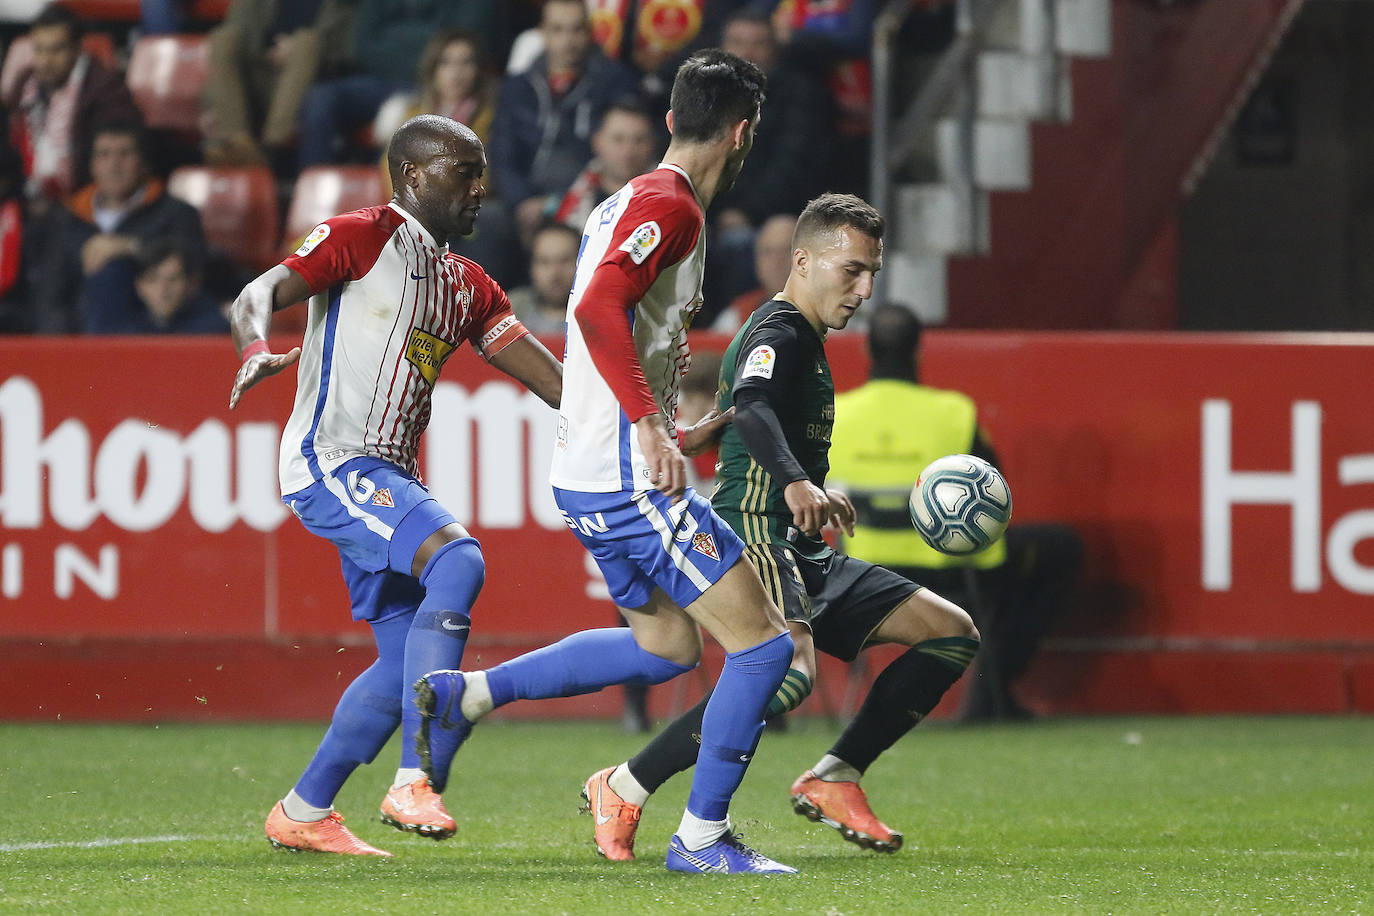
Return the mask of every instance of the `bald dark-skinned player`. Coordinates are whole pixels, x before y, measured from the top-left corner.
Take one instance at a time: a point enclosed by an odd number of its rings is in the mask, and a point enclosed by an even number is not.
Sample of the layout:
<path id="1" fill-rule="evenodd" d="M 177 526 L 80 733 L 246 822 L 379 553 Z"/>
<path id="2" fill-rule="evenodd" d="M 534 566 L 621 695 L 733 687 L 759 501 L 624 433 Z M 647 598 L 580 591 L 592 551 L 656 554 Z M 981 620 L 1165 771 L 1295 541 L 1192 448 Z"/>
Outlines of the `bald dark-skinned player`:
<path id="1" fill-rule="evenodd" d="M 402 830 L 441 840 L 456 829 L 435 786 L 424 777 L 415 749 L 420 720 L 412 685 L 428 670 L 459 667 L 472 622 L 471 609 L 484 580 L 484 562 L 477 543 L 418 480 L 417 449 L 430 415 L 430 396 L 446 358 L 465 342 L 556 409 L 562 394 L 562 365 L 515 319 L 504 291 L 476 263 L 448 251 L 451 237 L 471 234 L 484 198 L 484 146 L 468 127 L 440 116 L 422 115 L 403 124 L 393 136 L 387 157 L 395 195 L 388 204 L 335 216 L 316 227 L 297 251 L 247 285 L 231 307 L 233 339 L 242 359 L 230 396 L 231 409 L 255 384 L 297 363 L 296 403 L 283 432 L 279 466 L 282 499 L 308 530 L 336 544 L 354 618 L 369 623 L 377 645 L 377 660 L 345 689 L 320 747 L 291 791 L 270 811 L 265 830 L 274 847 L 356 855 L 390 855 L 349 832 L 332 801 L 355 767 L 373 760 L 399 725 L 402 736 L 400 765 L 380 808 L 382 820 Z M 301 346 L 275 354 L 268 343 L 272 313 L 309 298 L 309 317 Z"/>

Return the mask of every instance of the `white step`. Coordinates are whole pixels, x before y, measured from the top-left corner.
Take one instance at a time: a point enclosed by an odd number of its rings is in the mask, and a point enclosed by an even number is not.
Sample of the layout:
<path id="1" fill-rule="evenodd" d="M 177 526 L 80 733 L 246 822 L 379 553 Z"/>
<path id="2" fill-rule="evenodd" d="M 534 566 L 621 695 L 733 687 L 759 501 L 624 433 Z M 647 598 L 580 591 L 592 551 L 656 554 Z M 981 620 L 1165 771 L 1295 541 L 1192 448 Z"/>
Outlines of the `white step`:
<path id="1" fill-rule="evenodd" d="M 1056 48 L 1061 54 L 1084 57 L 1110 57 L 1112 44 L 1112 21 L 1111 0 L 1056 0 Z"/>
<path id="2" fill-rule="evenodd" d="M 948 314 L 947 299 L 946 258 L 942 255 L 914 253 L 903 250 L 885 254 L 884 271 L 887 275 L 886 301 L 909 306 L 927 324 L 944 324 Z"/>
<path id="3" fill-rule="evenodd" d="M 948 184 L 904 184 L 895 189 L 893 219 L 896 236 L 904 252 L 938 254 L 976 254 L 987 251 L 986 224 L 986 196 L 972 189 L 969 204 L 961 202 L 959 191 Z"/>
<path id="4" fill-rule="evenodd" d="M 1029 189 L 1031 181 L 1030 125 L 1023 119 L 979 118 L 973 125 L 973 178 L 975 186 L 987 190 L 1002 190 L 1021 191 Z M 960 164 L 961 146 L 958 121 L 952 118 L 946 118 L 938 122 L 936 135 L 937 157 L 942 176 L 947 180 L 957 180 L 963 171 Z"/>
<path id="5" fill-rule="evenodd" d="M 982 115 L 994 118 L 1026 118 L 1036 120 L 1068 120 L 1071 116 L 1071 83 L 1066 62 L 1059 58 L 1004 50 L 989 50 L 979 54 L 977 60 L 978 111 Z"/>

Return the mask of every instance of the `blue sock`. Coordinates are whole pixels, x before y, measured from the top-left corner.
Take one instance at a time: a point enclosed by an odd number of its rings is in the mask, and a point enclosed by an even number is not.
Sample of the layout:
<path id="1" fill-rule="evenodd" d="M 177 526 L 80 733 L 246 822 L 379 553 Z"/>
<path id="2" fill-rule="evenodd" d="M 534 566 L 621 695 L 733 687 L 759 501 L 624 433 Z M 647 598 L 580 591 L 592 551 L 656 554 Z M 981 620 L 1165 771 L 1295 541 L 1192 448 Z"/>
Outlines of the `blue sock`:
<path id="1" fill-rule="evenodd" d="M 314 807 L 328 808 L 349 775 L 361 764 L 372 762 L 401 721 L 402 664 L 410 621 L 409 614 L 373 624 L 372 628 L 378 649 L 378 659 L 349 685 L 337 705 L 328 731 L 295 787 L 296 794 Z"/>
<path id="2" fill-rule="evenodd" d="M 594 692 L 610 685 L 631 683 L 649 685 L 661 683 L 692 669 L 695 665 L 681 665 L 648 652 L 638 645 L 630 629 L 623 626 L 582 631 L 551 645 L 525 654 L 488 670 L 486 674 L 494 705 L 501 706 L 514 700 L 573 696 Z"/>
<path id="3" fill-rule="evenodd" d="M 689 813 L 704 820 L 719 821 L 726 819 L 731 798 L 741 782 L 762 732 L 767 704 L 786 675 L 793 656 L 793 643 L 789 633 L 785 632 L 758 645 L 727 655 L 721 675 L 704 712 L 701 730 L 701 745 L 687 806 Z"/>
<path id="4" fill-rule="evenodd" d="M 460 667 L 471 625 L 470 610 L 484 582 L 484 563 L 478 542 L 470 537 L 446 543 L 431 557 L 419 580 L 425 591 L 425 596 L 412 620 L 405 646 L 401 714 L 402 737 L 400 767 L 415 768 L 421 766 L 414 742 L 421 718 L 414 702 L 413 683 L 429 672 L 442 669 L 456 669 Z"/>

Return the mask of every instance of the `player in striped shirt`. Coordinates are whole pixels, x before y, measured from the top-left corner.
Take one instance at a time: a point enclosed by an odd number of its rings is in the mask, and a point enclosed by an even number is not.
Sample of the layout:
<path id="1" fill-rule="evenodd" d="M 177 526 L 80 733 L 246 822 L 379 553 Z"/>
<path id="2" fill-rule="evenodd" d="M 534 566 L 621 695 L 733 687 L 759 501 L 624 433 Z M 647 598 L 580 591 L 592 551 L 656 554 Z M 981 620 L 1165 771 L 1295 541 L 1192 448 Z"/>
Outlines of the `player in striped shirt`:
<path id="1" fill-rule="evenodd" d="M 349 854 L 389 855 L 352 835 L 331 803 L 353 769 L 375 757 L 399 724 L 403 736 L 400 767 L 381 807 L 384 822 L 439 840 L 453 834 L 455 824 L 420 767 L 416 747 L 420 720 L 412 686 L 426 671 L 460 665 L 471 622 L 470 609 L 483 583 L 484 566 L 478 543 L 428 492 L 418 478 L 418 442 L 430 418 L 431 394 L 444 361 L 464 342 L 554 407 L 562 391 L 560 363 L 515 319 L 504 291 L 476 263 L 448 251 L 449 238 L 471 233 L 485 195 L 483 144 L 468 128 L 447 118 L 424 114 L 403 124 L 392 138 L 387 157 L 395 195 L 389 204 L 338 215 L 317 227 L 296 252 L 245 287 L 232 308 L 233 337 L 243 359 L 231 393 L 231 409 L 254 384 L 298 362 L 295 406 L 283 432 L 279 468 L 283 500 L 309 529 L 337 546 L 355 618 L 370 623 L 379 658 L 346 689 L 318 751 L 293 789 L 271 812 L 265 829 L 274 846 Z M 275 355 L 266 343 L 272 312 L 309 297 L 309 316 L 302 346 Z"/>
<path id="2" fill-rule="evenodd" d="M 704 255 L 704 211 L 715 195 L 731 186 L 751 147 L 766 80 L 754 65 L 716 48 L 695 53 L 677 70 L 668 122 L 673 139 L 659 168 L 633 180 L 598 206 L 588 218 L 569 306 L 564 392 L 550 481 L 567 525 L 596 559 L 612 595 L 632 626 L 586 631 L 483 672 L 435 672 L 428 676 L 428 773 L 446 775 L 453 756 L 479 717 L 508 701 L 588 693 L 616 683 L 660 683 L 695 666 L 701 654 L 700 624 L 726 649 L 726 663 L 703 719 L 701 752 L 685 814 L 667 852 L 667 868 L 689 872 L 777 874 L 796 872 L 745 846 L 731 831 L 727 808 L 757 745 L 766 705 L 786 674 L 793 646 L 781 616 L 743 552 L 743 542 L 687 483 L 686 464 L 674 425 L 679 385 L 689 360 L 685 330 L 700 306 Z M 718 427 L 718 420 L 681 433 L 686 452 Z"/>

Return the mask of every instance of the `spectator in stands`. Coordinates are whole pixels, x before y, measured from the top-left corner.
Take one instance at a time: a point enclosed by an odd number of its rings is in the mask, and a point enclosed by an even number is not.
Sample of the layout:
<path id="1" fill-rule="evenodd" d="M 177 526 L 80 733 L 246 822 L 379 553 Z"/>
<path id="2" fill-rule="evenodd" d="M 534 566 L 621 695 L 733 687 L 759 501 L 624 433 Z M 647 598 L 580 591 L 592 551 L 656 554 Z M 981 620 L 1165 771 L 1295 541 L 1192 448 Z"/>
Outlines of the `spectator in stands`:
<path id="1" fill-rule="evenodd" d="M 218 304 L 201 289 L 199 276 L 191 255 L 178 240 L 163 237 L 141 248 L 136 258 L 115 258 L 87 279 L 85 297 L 85 331 L 94 334 L 147 334 L 228 333 L 229 326 Z"/>
<path id="2" fill-rule="evenodd" d="M 941 594 L 961 594 L 983 638 L 976 677 L 970 683 L 961 714 L 966 721 L 1030 716 L 1013 694 L 1010 686 L 1024 673 L 1044 633 L 1073 592 L 1083 554 L 1082 539 L 1069 527 L 1057 524 L 1012 524 L 1002 541 L 971 557 L 953 557 L 933 551 L 911 526 L 906 508 L 910 487 L 928 462 L 948 454 L 974 454 L 996 465 L 998 459 L 978 421 L 975 403 L 963 393 L 929 387 L 918 382 L 921 323 L 912 310 L 897 304 L 879 304 L 870 314 L 868 346 L 872 362 L 868 383 L 837 396 L 830 454 L 831 477 L 846 489 L 856 508 L 856 530 L 845 546 L 849 554 L 892 569 Z M 970 596 L 970 580 L 978 595 Z"/>
<path id="3" fill-rule="evenodd" d="M 123 75 L 85 54 L 81 48 L 83 24 L 77 16 L 60 5 L 48 5 L 32 23 L 29 33 L 33 49 L 33 67 L 20 81 L 10 121 L 11 141 L 24 158 L 28 196 L 40 213 L 90 181 L 90 151 L 93 132 L 99 125 L 116 121 L 141 121 L 141 115 L 124 82 Z"/>
<path id="4" fill-rule="evenodd" d="M 593 158 L 564 194 L 551 196 L 545 212 L 555 220 L 567 224 L 580 232 L 591 212 L 611 194 L 623 187 L 630 179 L 653 169 L 661 152 L 653 122 L 646 108 L 636 100 L 628 99 L 616 103 L 607 109 L 592 138 Z"/>
<path id="5" fill-rule="evenodd" d="M 768 90 L 751 154 L 733 188 L 715 202 L 713 252 L 707 268 L 713 272 L 710 300 L 726 303 L 751 287 L 754 235 L 763 222 L 774 214 L 801 212 L 807 202 L 832 187 L 832 158 L 829 145 L 833 132 L 834 109 L 830 94 L 814 75 L 782 58 L 772 23 L 766 15 L 743 10 L 727 18 L 720 47 L 756 64 L 768 76 Z"/>
<path id="6" fill-rule="evenodd" d="M 576 273 L 577 259 L 581 241 L 581 231 L 560 223 L 549 223 L 540 228 L 534 236 L 529 270 L 531 285 L 511 290 L 509 297 L 514 314 L 532 333 L 565 333 L 567 303 Z"/>
<path id="7" fill-rule="evenodd" d="M 26 292 L 24 232 L 24 177 L 21 157 L 0 135 L 0 333 L 15 333 L 30 330 L 31 317 L 26 306 Z"/>
<path id="8" fill-rule="evenodd" d="M 41 268 L 36 291 L 36 330 L 51 333 L 75 332 L 84 325 L 78 309 L 83 277 L 94 276 L 114 258 L 135 258 L 143 248 L 159 240 L 173 239 L 185 246 L 194 273 L 199 273 L 205 263 L 206 245 L 199 215 L 192 206 L 165 193 L 164 183 L 149 172 L 145 133 L 138 123 L 108 124 L 98 129 L 92 142 L 91 169 L 94 182 L 73 196 L 65 208 L 57 212 L 41 254 Z"/>
<path id="9" fill-rule="evenodd" d="M 340 65 L 338 48 L 346 45 L 351 14 L 345 0 L 233 0 L 222 23 L 210 33 L 210 65 L 204 100 L 205 161 L 212 165 L 247 165 L 279 160 L 295 139 L 297 119 L 305 93 L 321 72 Z"/>
<path id="10" fill-rule="evenodd" d="M 300 168 L 358 157 L 361 149 L 348 150 L 347 137 L 353 132 L 371 125 L 383 102 L 397 92 L 415 90 L 415 63 L 421 58 L 427 41 L 438 29 L 464 28 L 478 34 L 501 33 L 505 9 L 500 0 L 356 0 L 351 31 L 352 73 L 322 80 L 310 88 L 302 105 L 299 156 Z"/>
<path id="11" fill-rule="evenodd" d="M 468 126 L 484 144 L 489 143 L 492 122 L 496 107 L 496 84 L 487 78 L 485 53 L 480 36 L 464 29 L 446 29 L 435 34 L 426 45 L 418 66 L 418 91 L 397 93 L 383 104 L 374 122 L 373 136 L 389 138 L 402 123 L 419 114 L 440 114 Z M 388 195 L 390 191 L 390 179 L 384 153 L 380 167 Z"/>
<path id="12" fill-rule="evenodd" d="M 526 72 L 505 77 L 501 90 L 501 103 L 493 125 L 490 158 L 496 191 L 512 209 L 522 240 L 528 241 L 542 220 L 547 196 L 568 189 L 592 155 L 591 134 L 605 110 L 614 102 L 635 89 L 636 77 L 620 63 L 608 60 L 591 41 L 587 9 L 582 0 L 547 0 L 542 9 L 540 27 L 545 49 Z"/>
<path id="13" fill-rule="evenodd" d="M 711 325 L 713 331 L 734 335 L 753 311 L 781 291 L 791 270 L 793 249 L 792 240 L 797 218 L 790 214 L 776 214 L 764 222 L 754 239 L 754 275 L 758 285 L 734 298 L 725 309 L 716 315 Z"/>

